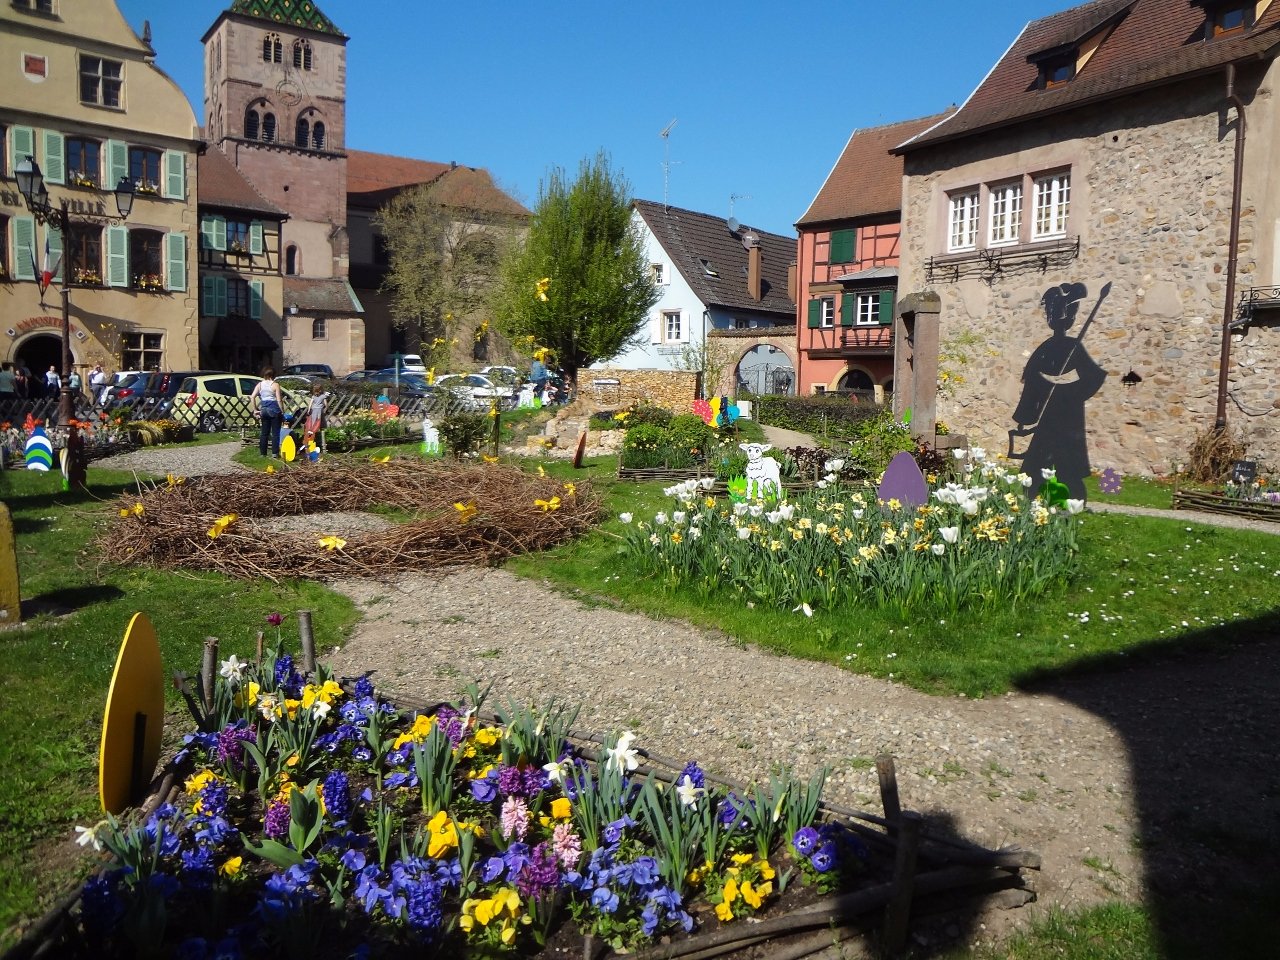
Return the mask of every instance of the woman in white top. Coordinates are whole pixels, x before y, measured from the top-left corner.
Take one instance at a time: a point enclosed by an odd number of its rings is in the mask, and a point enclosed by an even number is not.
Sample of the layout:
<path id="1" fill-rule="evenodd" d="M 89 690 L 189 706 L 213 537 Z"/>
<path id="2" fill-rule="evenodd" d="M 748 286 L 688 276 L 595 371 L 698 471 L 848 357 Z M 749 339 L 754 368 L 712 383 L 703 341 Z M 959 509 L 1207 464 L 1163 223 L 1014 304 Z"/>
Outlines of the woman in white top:
<path id="1" fill-rule="evenodd" d="M 263 370 L 262 379 L 255 387 L 251 395 L 255 415 L 261 419 L 261 428 L 259 446 L 261 456 L 267 456 L 269 445 L 272 457 L 279 457 L 280 432 L 283 422 L 283 403 L 281 391 L 274 379 L 274 371 L 270 366 Z"/>

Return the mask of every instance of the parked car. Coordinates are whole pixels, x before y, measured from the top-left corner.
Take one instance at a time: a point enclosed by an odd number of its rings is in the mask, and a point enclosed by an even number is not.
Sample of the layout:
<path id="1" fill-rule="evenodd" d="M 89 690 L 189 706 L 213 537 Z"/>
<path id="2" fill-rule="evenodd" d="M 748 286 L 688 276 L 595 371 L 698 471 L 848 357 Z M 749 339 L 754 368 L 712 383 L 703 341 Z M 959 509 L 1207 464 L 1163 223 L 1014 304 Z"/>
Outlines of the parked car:
<path id="1" fill-rule="evenodd" d="M 365 369 L 352 372 L 341 379 L 345 382 L 358 383 L 367 381 L 371 377 L 379 372 L 377 369 Z"/>
<path id="2" fill-rule="evenodd" d="M 479 373 L 502 385 L 517 388 L 526 380 L 518 369 L 512 366 L 500 365 L 490 365 L 480 368 Z"/>
<path id="3" fill-rule="evenodd" d="M 173 400 L 170 417 L 180 423 L 192 424 L 202 432 L 216 432 L 229 427 L 248 427 L 257 423 L 251 398 L 253 391 L 263 378 L 241 374 L 221 373 L 187 377 L 181 382 Z M 308 402 L 308 394 L 281 385 L 285 414 L 296 416 L 304 412 Z"/>
<path id="4" fill-rule="evenodd" d="M 170 416 L 173 398 L 184 380 L 190 377 L 214 374 L 221 371 L 203 370 L 182 371 L 155 371 L 138 373 L 119 384 L 114 388 L 107 404 L 108 409 L 123 411 L 132 419 L 161 419 Z"/>
<path id="5" fill-rule="evenodd" d="M 375 372 L 360 382 L 367 384 L 388 387 L 394 389 L 398 386 L 400 396 L 420 396 L 424 397 L 436 395 L 436 387 L 429 382 L 424 374 L 401 371 L 397 372 L 393 367 Z"/>
<path id="6" fill-rule="evenodd" d="M 425 373 L 427 369 L 420 355 L 412 354 L 387 354 L 387 364 L 390 369 L 398 368 L 402 371 L 421 373 Z"/>
<path id="7" fill-rule="evenodd" d="M 105 388 L 101 399 L 104 409 L 110 410 L 127 405 L 131 407 L 140 403 L 152 374 L 144 371 L 137 371 L 121 375 L 117 373 L 117 379 Z"/>
<path id="8" fill-rule="evenodd" d="M 448 390 L 463 399 L 472 410 L 487 409 L 492 401 L 496 399 L 502 409 L 513 409 L 517 401 L 518 391 L 516 387 L 498 383 L 483 374 L 448 374 L 436 379 L 436 385 L 442 389 Z"/>
<path id="9" fill-rule="evenodd" d="M 334 379 L 333 371 L 330 365 L 324 364 L 305 363 L 285 366 L 281 372 L 282 375 L 299 375 L 311 377 L 321 377 L 329 379 Z"/>

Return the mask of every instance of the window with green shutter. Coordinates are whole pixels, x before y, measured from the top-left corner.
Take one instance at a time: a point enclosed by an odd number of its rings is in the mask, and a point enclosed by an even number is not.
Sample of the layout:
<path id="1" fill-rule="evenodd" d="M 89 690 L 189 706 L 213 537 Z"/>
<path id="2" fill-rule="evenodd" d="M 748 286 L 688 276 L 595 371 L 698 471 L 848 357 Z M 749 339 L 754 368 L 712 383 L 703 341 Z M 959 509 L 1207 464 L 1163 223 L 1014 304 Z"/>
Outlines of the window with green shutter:
<path id="1" fill-rule="evenodd" d="M 249 225 L 249 251 L 251 255 L 261 255 L 263 252 L 263 225 L 261 221 L 251 221 Z"/>
<path id="2" fill-rule="evenodd" d="M 174 291 L 183 291 L 187 290 L 186 249 L 186 236 L 182 233 L 175 232 L 166 234 L 165 239 L 165 285 L 167 289 Z"/>
<path id="3" fill-rule="evenodd" d="M 129 232 L 124 226 L 113 225 L 106 228 L 106 285 L 114 287 L 124 287 L 130 285 L 128 258 Z"/>
<path id="4" fill-rule="evenodd" d="M 263 281 L 257 280 L 249 281 L 249 316 L 255 320 L 260 320 L 262 316 L 264 285 Z"/>
<path id="5" fill-rule="evenodd" d="M 44 130 L 42 134 L 43 158 L 42 172 L 47 183 L 58 185 L 64 184 L 66 180 L 65 143 L 63 135 L 56 131 Z"/>
<path id="6" fill-rule="evenodd" d="M 221 250 L 226 250 L 226 219 L 219 216 L 206 216 L 201 218 L 201 245 L 202 249 Z"/>
<path id="7" fill-rule="evenodd" d="M 855 258 L 856 230 L 852 229 L 831 231 L 830 242 L 829 263 L 836 264 L 853 262 Z"/>
<path id="8" fill-rule="evenodd" d="M 879 315 L 879 321 L 881 325 L 891 325 L 894 321 L 895 291 L 890 290 L 880 292 Z"/>
<path id="9" fill-rule="evenodd" d="M 32 216 L 18 216 L 13 218 L 13 276 L 15 280 L 35 280 L 36 270 L 34 257 L 35 245 L 35 222 Z"/>
<path id="10" fill-rule="evenodd" d="M 807 326 L 810 328 L 819 328 L 821 325 L 822 309 L 822 301 L 819 299 L 811 299 L 808 305 L 808 317 Z"/>
<path id="11" fill-rule="evenodd" d="M 36 153 L 34 128 L 23 126 L 14 126 L 9 129 L 10 146 L 9 171 L 13 171 L 17 165 L 30 156 L 34 157 Z"/>
<path id="12" fill-rule="evenodd" d="M 115 190 L 121 179 L 127 177 L 129 173 L 129 156 L 127 143 L 116 140 L 108 140 L 105 145 L 106 167 L 106 175 L 103 182 L 103 188 L 109 190 Z"/>
<path id="13" fill-rule="evenodd" d="M 185 179 L 185 156 L 181 151 L 171 151 L 164 152 L 163 164 L 164 180 L 162 186 L 162 194 L 165 198 L 182 200 L 186 198 Z"/>
<path id="14" fill-rule="evenodd" d="M 855 305 L 857 299 L 854 294 L 846 292 L 842 294 L 840 312 L 840 324 L 843 328 L 855 325 Z"/>

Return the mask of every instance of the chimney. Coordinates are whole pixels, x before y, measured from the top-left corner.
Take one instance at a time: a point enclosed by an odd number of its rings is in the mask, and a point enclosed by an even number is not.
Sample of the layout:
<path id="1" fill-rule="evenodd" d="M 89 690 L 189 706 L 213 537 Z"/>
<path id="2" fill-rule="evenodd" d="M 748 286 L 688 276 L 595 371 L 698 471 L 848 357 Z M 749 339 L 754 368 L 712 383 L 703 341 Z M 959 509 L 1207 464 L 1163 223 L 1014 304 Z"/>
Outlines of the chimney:
<path id="1" fill-rule="evenodd" d="M 761 302 L 763 297 L 762 284 L 762 254 L 759 236 L 753 233 L 745 233 L 742 241 L 748 252 L 747 286 L 749 296 L 757 302 Z"/>

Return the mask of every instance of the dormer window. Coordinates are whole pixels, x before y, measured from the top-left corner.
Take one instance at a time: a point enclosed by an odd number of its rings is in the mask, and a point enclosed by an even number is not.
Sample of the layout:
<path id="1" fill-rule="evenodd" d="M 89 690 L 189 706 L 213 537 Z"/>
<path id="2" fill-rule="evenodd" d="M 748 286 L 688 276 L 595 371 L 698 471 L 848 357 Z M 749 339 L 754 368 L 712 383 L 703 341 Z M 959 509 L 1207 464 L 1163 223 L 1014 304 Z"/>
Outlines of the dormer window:
<path id="1" fill-rule="evenodd" d="M 700 259 L 700 263 L 705 277 L 714 278 L 719 276 L 718 272 L 715 269 L 710 261 L 706 259 Z"/>
<path id="2" fill-rule="evenodd" d="M 1076 59 L 1073 51 L 1071 55 L 1055 57 L 1040 64 L 1040 85 L 1042 89 L 1048 89 L 1065 84 L 1075 77 Z"/>
<path id="3" fill-rule="evenodd" d="M 1210 17 L 1210 32 L 1213 37 L 1229 35 L 1243 32 L 1249 24 L 1248 10 L 1245 6 L 1228 3 L 1209 11 Z"/>

